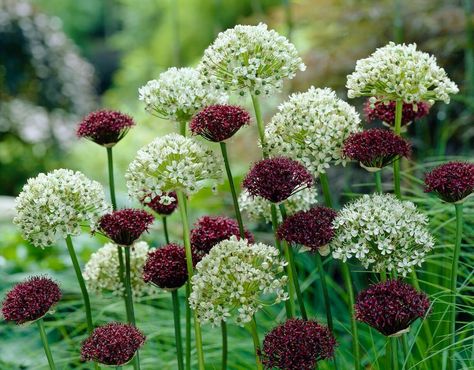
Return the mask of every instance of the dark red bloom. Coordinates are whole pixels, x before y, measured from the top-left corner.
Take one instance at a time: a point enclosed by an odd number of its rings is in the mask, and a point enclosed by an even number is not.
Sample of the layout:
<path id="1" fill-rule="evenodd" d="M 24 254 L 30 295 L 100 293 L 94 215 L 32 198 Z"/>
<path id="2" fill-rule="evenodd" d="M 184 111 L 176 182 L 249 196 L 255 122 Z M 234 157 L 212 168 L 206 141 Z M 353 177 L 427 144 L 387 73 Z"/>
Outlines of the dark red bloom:
<path id="1" fill-rule="evenodd" d="M 370 168 L 382 168 L 390 164 L 397 159 L 403 157 L 409 157 L 411 153 L 411 144 L 400 136 L 395 134 L 391 131 L 382 129 L 370 129 L 362 132 L 355 133 L 349 136 L 344 143 L 343 151 L 343 155 L 347 158 L 360 162 L 363 167 Z"/>
<path id="2" fill-rule="evenodd" d="M 336 341 L 333 335 L 327 327 L 321 325 L 315 321 L 310 320 L 306 321 L 301 319 L 289 319 L 283 324 L 278 326 L 269 332 L 265 337 L 263 343 L 263 347 L 260 354 L 263 365 L 268 369 L 276 368 L 284 370 L 311 370 L 315 368 L 317 362 L 321 360 L 331 358 L 334 353 L 334 349 L 336 345 Z"/>
<path id="3" fill-rule="evenodd" d="M 279 239 L 285 240 L 292 244 L 299 244 L 309 248 L 314 252 L 325 246 L 330 242 L 334 235 L 332 224 L 337 214 L 333 209 L 321 206 L 317 206 L 307 211 L 300 211 L 286 218 L 279 227 L 277 233 Z"/>
<path id="4" fill-rule="evenodd" d="M 250 194 L 254 196 L 260 196 L 274 203 L 282 202 L 295 193 L 305 188 L 312 187 L 313 179 L 311 175 L 305 167 L 300 163 L 285 157 L 275 157 L 277 158 L 265 159 L 257 162 L 249 172 L 243 182 L 243 187 L 247 189 Z"/>
<path id="5" fill-rule="evenodd" d="M 190 124 L 190 128 L 193 134 L 202 136 L 208 140 L 215 142 L 221 142 L 231 137 L 244 125 L 249 124 L 250 120 L 250 114 L 244 109 L 238 106 L 226 105 L 213 105 L 205 108 L 196 115 L 192 120 Z"/>
<path id="6" fill-rule="evenodd" d="M 93 112 L 84 118 L 77 128 L 77 136 L 86 138 L 100 145 L 111 147 L 120 141 L 127 133 L 130 128 L 136 124 L 131 117 L 125 114 L 116 111 L 104 110 L 98 110 L 100 111 Z"/>
<path id="7" fill-rule="evenodd" d="M 474 192 L 474 163 L 458 162 L 449 162 L 438 167 L 425 175 L 425 192 L 434 192 L 443 200 L 447 202 L 457 202 L 462 200 Z"/>
<path id="8" fill-rule="evenodd" d="M 380 101 L 373 103 L 372 105 L 368 99 L 364 105 L 364 111 L 367 122 L 371 122 L 377 119 L 392 127 L 394 126 L 395 118 L 395 110 L 396 104 L 394 100 L 386 103 Z M 417 119 L 420 119 L 428 115 L 431 106 L 425 102 L 420 102 L 418 103 L 404 103 L 402 110 L 402 120 L 401 125 L 405 126 Z"/>
<path id="9" fill-rule="evenodd" d="M 14 286 L 7 294 L 2 306 L 2 314 L 5 320 L 16 322 L 16 324 L 22 324 L 28 322 L 37 320 L 43 317 L 61 298 L 61 292 L 57 283 L 46 277 L 38 276 L 34 276 Z"/>
<path id="10" fill-rule="evenodd" d="M 156 196 L 147 202 L 145 198 L 141 200 L 141 203 L 149 207 L 155 212 L 160 215 L 165 216 L 172 214 L 177 207 L 178 203 L 176 192 L 173 191 L 171 192 L 163 194 L 174 199 L 170 204 L 162 204 L 161 202 L 163 195 Z"/>
<path id="11" fill-rule="evenodd" d="M 143 269 L 143 278 L 146 283 L 150 282 L 162 289 L 167 289 L 171 290 L 179 288 L 184 285 L 188 278 L 185 249 L 177 244 L 169 244 L 161 248 L 150 251 Z"/>
<path id="12" fill-rule="evenodd" d="M 120 366 L 129 362 L 134 356 L 136 352 L 144 343 L 146 339 L 145 335 L 135 327 L 131 325 L 114 322 L 96 328 L 86 340 L 82 343 L 81 356 L 82 361 L 94 361 L 104 365 Z"/>
<path id="13" fill-rule="evenodd" d="M 100 228 L 104 233 L 108 237 L 117 244 L 124 246 L 129 246 L 135 242 L 148 228 L 154 220 L 153 216 L 145 211 L 137 209 L 123 209 L 121 210 L 113 211 L 112 213 L 106 214 L 100 219 Z"/>
<path id="14" fill-rule="evenodd" d="M 417 291 L 414 287 L 399 280 L 388 280 L 388 281 L 375 284 L 370 286 L 359 294 L 356 299 L 355 310 L 356 319 L 370 325 L 381 333 L 387 336 L 395 334 L 406 329 L 418 318 L 424 317 L 429 309 L 430 303 L 428 298 L 425 293 Z"/>

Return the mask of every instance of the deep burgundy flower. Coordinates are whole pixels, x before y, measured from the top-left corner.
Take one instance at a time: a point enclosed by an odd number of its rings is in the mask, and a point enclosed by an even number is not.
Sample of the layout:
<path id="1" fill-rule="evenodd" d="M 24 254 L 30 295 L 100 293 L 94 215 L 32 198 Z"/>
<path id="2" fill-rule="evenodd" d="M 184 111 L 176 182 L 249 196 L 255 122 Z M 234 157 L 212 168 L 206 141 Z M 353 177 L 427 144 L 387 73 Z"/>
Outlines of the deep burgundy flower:
<path id="1" fill-rule="evenodd" d="M 371 122 L 377 119 L 392 127 L 394 126 L 395 118 L 395 110 L 396 104 L 394 100 L 386 103 L 380 101 L 373 103 L 372 105 L 368 99 L 364 105 L 364 111 L 367 122 Z M 403 103 L 402 114 L 402 120 L 401 125 L 405 126 L 417 119 L 420 119 L 428 115 L 431 107 L 427 102 L 420 102 L 415 104 L 407 103 Z"/>
<path id="2" fill-rule="evenodd" d="M 263 365 L 268 369 L 276 368 L 284 370 L 311 370 L 315 368 L 316 364 L 319 360 L 327 359 L 333 356 L 336 343 L 334 336 L 327 327 L 321 325 L 315 321 L 310 320 L 306 321 L 301 319 L 289 319 L 283 324 L 278 326 L 269 332 L 265 337 L 263 343 L 263 347 L 260 354 Z"/>
<path id="3" fill-rule="evenodd" d="M 332 227 L 332 223 L 337 214 L 333 209 L 321 206 L 311 208 L 307 211 L 300 211 L 286 218 L 279 227 L 277 233 L 279 239 L 285 240 L 292 244 L 299 244 L 311 249 L 312 253 L 318 251 L 323 255 L 327 254 L 326 247 L 334 235 L 334 231 Z"/>
<path id="4" fill-rule="evenodd" d="M 100 220 L 100 228 L 104 233 L 108 237 L 117 244 L 124 246 L 129 246 L 135 242 L 148 228 L 154 220 L 153 216 L 145 211 L 137 209 L 122 209 L 104 215 Z"/>
<path id="5" fill-rule="evenodd" d="M 447 202 L 459 202 L 474 192 L 474 163 L 458 162 L 449 162 L 438 167 L 425 175 L 425 192 L 434 192 L 443 200 Z"/>
<path id="6" fill-rule="evenodd" d="M 82 343 L 81 354 L 82 361 L 94 361 L 104 365 L 120 366 L 129 362 L 134 356 L 136 352 L 144 343 L 146 339 L 145 335 L 135 327 L 131 325 L 114 322 L 96 328 L 86 340 Z"/>
<path id="7" fill-rule="evenodd" d="M 356 299 L 355 310 L 356 319 L 365 323 L 371 326 L 386 336 L 394 335 L 404 330 L 408 330 L 409 326 L 418 318 L 424 317 L 429 309 L 430 303 L 428 297 L 422 292 L 417 291 L 414 287 L 399 280 L 388 280 L 388 281 L 375 284 L 370 286 L 359 294 Z"/>
<path id="8" fill-rule="evenodd" d="M 202 136 L 208 140 L 215 142 L 220 142 L 230 138 L 244 125 L 249 124 L 250 120 L 250 114 L 241 107 L 229 105 L 213 105 L 205 108 L 196 115 L 192 120 L 190 124 L 190 128 L 193 134 Z"/>
<path id="9" fill-rule="evenodd" d="M 151 209 L 158 214 L 163 216 L 167 216 L 173 213 L 178 206 L 178 202 L 176 192 L 172 191 L 164 194 L 165 196 L 174 198 L 174 200 L 168 204 L 163 204 L 159 202 L 162 200 L 163 195 L 155 196 L 155 197 L 148 201 L 149 197 L 145 197 L 145 198 L 141 200 L 141 203 L 147 206 Z"/>
<path id="10" fill-rule="evenodd" d="M 125 114 L 116 111 L 106 110 L 101 110 L 91 113 L 80 122 L 76 132 L 78 137 L 86 138 L 100 145 L 107 147 L 112 147 L 122 139 L 128 132 L 128 130 L 136 124 L 131 117 Z"/>
<path id="11" fill-rule="evenodd" d="M 184 285 L 188 278 L 185 249 L 177 244 L 169 244 L 161 248 L 150 251 L 143 269 L 143 278 L 146 283 L 150 282 L 161 288 L 170 290 L 177 289 Z"/>
<path id="12" fill-rule="evenodd" d="M 61 298 L 61 292 L 57 283 L 46 277 L 38 276 L 34 276 L 14 286 L 7 294 L 2 306 L 2 314 L 5 320 L 17 322 L 15 324 L 22 324 L 28 322 L 37 320 L 43 317 Z"/>
<path id="13" fill-rule="evenodd" d="M 344 143 L 343 150 L 343 155 L 347 158 L 360 162 L 361 166 L 370 170 L 384 167 L 390 164 L 397 159 L 403 157 L 409 157 L 411 153 L 411 144 L 400 136 L 395 134 L 391 131 L 382 129 L 370 129 L 362 132 L 355 133 L 349 136 Z"/>
<path id="14" fill-rule="evenodd" d="M 277 158 L 265 159 L 256 163 L 246 176 L 243 182 L 243 187 L 247 189 L 250 194 L 254 196 L 260 196 L 274 203 L 282 202 L 295 193 L 302 189 L 311 187 L 313 180 L 311 175 L 305 167 L 300 163 L 285 157 L 275 157 Z"/>

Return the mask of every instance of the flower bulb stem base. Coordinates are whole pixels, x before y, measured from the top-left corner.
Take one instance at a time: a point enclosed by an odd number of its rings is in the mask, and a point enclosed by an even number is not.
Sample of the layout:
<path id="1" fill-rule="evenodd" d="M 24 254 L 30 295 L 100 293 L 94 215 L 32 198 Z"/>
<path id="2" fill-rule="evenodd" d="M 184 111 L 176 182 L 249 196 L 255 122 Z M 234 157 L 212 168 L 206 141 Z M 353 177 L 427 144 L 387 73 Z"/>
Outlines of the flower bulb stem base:
<path id="1" fill-rule="evenodd" d="M 404 334 L 410 332 L 410 328 L 408 325 L 408 327 L 397 332 L 393 334 L 387 336 L 387 337 L 394 338 L 400 337 Z"/>

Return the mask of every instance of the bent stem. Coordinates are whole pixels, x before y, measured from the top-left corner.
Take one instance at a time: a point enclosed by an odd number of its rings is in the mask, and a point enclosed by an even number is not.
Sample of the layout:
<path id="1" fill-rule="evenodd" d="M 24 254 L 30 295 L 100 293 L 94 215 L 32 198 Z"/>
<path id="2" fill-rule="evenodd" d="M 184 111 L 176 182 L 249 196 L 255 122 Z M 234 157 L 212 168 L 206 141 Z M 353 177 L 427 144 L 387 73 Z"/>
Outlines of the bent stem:
<path id="1" fill-rule="evenodd" d="M 394 188 L 395 194 L 397 198 L 401 199 L 400 173 L 400 158 L 398 158 L 393 162 L 394 180 Z M 403 102 L 402 100 L 396 100 L 395 117 L 395 129 L 394 131 L 396 135 L 400 135 L 401 129 L 402 114 Z"/>
<path id="2" fill-rule="evenodd" d="M 256 359 L 256 364 L 257 370 L 261 370 L 263 369 L 259 354 L 260 349 L 260 345 L 255 317 L 253 317 L 250 323 L 250 329 L 252 336 L 254 347 Z"/>
<path id="3" fill-rule="evenodd" d="M 131 264 L 130 247 L 124 247 L 125 253 L 125 280 L 126 298 L 129 316 L 128 319 L 129 324 L 136 326 L 136 322 L 134 313 L 133 300 L 133 296 L 131 284 Z M 140 368 L 139 351 L 138 353 L 138 349 L 134 358 L 133 363 L 134 369 L 139 370 Z"/>
<path id="4" fill-rule="evenodd" d="M 43 319 L 40 319 L 36 321 L 40 334 L 45 353 L 46 356 L 48 361 L 49 366 L 51 370 L 55 370 L 56 368 L 54 362 L 48 342 L 47 336 L 45 331 Z"/>
<path id="5" fill-rule="evenodd" d="M 183 356 L 182 341 L 181 335 L 180 318 L 180 311 L 178 293 L 177 288 L 171 292 L 173 307 L 174 328 L 175 332 L 175 341 L 177 353 L 177 361 L 179 370 L 184 370 Z"/>
<path id="6" fill-rule="evenodd" d="M 227 358 L 228 348 L 227 331 L 227 327 L 225 321 L 221 322 L 222 342 L 222 367 L 221 365 L 222 370 L 226 370 L 227 368 Z"/>
<path id="7" fill-rule="evenodd" d="M 382 178 L 381 174 L 382 170 L 381 170 L 374 172 L 374 174 L 376 187 L 376 191 L 381 194 L 383 193 L 382 182 Z"/>
<path id="8" fill-rule="evenodd" d="M 255 113 L 259 135 L 261 146 L 262 148 L 263 158 L 267 158 L 268 156 L 267 151 L 266 153 L 265 133 L 265 129 L 261 111 L 260 103 L 256 95 L 251 94 L 251 97 Z"/>

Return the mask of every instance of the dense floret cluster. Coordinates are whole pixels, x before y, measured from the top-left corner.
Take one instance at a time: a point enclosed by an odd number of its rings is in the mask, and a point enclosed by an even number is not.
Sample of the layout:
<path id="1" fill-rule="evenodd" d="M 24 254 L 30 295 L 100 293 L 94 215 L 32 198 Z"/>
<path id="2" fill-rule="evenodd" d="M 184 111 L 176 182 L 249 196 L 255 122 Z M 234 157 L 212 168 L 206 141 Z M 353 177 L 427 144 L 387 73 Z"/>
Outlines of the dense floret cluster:
<path id="1" fill-rule="evenodd" d="M 393 128 L 395 125 L 395 119 L 396 101 L 390 101 L 386 102 L 378 101 L 377 100 L 373 104 L 369 98 L 364 105 L 364 109 L 365 119 L 369 122 L 376 120 L 382 121 L 384 125 Z M 401 126 L 405 127 L 414 121 L 422 118 L 428 115 L 431 107 L 427 102 L 415 102 L 413 103 L 403 103 L 402 108 L 402 115 Z"/>
<path id="2" fill-rule="evenodd" d="M 149 226 L 153 223 L 154 217 L 146 211 L 138 209 L 123 209 L 106 214 L 101 217 L 99 225 L 101 231 L 115 243 L 122 246 L 131 246 L 143 233 L 147 231 Z"/>
<path id="3" fill-rule="evenodd" d="M 434 169 L 425 176 L 425 192 L 434 192 L 443 200 L 447 202 L 461 202 L 469 196 L 474 193 L 474 163 L 458 162 L 449 162 Z"/>

